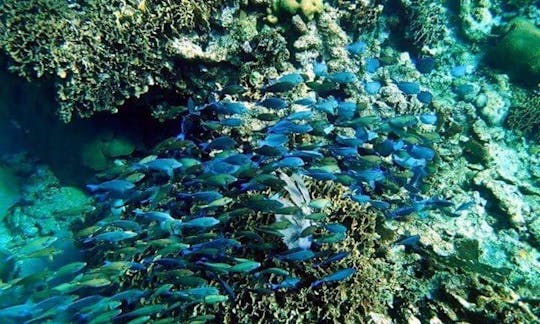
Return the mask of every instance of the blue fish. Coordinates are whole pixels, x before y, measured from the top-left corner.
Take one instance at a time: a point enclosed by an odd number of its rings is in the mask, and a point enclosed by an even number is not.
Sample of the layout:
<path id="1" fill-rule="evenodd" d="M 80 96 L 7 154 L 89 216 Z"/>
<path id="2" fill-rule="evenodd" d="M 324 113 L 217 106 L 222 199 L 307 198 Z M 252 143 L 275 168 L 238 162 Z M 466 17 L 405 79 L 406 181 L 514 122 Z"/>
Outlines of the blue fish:
<path id="1" fill-rule="evenodd" d="M 467 71 L 467 67 L 464 65 L 460 65 L 453 67 L 450 72 L 450 74 L 454 77 L 462 77 L 466 75 Z"/>
<path id="2" fill-rule="evenodd" d="M 326 76 L 328 72 L 328 68 L 327 64 L 323 61 L 324 62 L 314 62 L 313 65 L 313 73 L 314 73 L 316 77 L 321 77 Z"/>
<path id="3" fill-rule="evenodd" d="M 309 249 L 305 250 L 304 249 L 300 249 L 298 250 L 294 250 L 291 252 L 284 254 L 283 254 L 276 256 L 276 258 L 282 261 L 293 262 L 299 262 L 306 261 L 315 257 L 315 253 Z"/>
<path id="4" fill-rule="evenodd" d="M 367 45 L 365 42 L 361 41 L 356 41 L 356 42 L 346 45 L 346 50 L 353 55 L 357 56 L 363 54 L 367 49 Z"/>
<path id="5" fill-rule="evenodd" d="M 316 268 L 324 266 L 334 262 L 337 262 L 345 258 L 350 255 L 350 252 L 339 252 L 335 254 L 320 262 L 313 265 L 314 268 Z"/>
<path id="6" fill-rule="evenodd" d="M 324 283 L 327 283 L 341 281 L 345 280 L 352 276 L 356 271 L 354 268 L 346 268 L 337 271 L 316 281 L 311 284 L 311 288 L 314 288 Z"/>
<path id="7" fill-rule="evenodd" d="M 336 72 L 330 75 L 329 78 L 333 81 L 339 84 L 345 84 L 352 83 L 357 81 L 357 78 L 355 74 L 351 72 L 347 71 L 343 71 L 341 72 Z"/>
<path id="8" fill-rule="evenodd" d="M 377 182 L 382 181 L 386 178 L 384 173 L 382 170 L 378 169 L 368 169 L 366 170 L 359 171 L 349 170 L 348 172 L 351 176 L 361 181 L 370 182 Z"/>
<path id="9" fill-rule="evenodd" d="M 393 155 L 393 159 L 394 163 L 404 168 L 411 169 L 418 167 L 425 167 L 427 163 L 425 159 L 418 159 L 414 158 L 403 152 L 398 152 L 402 154 L 395 154 Z"/>
<path id="10" fill-rule="evenodd" d="M 358 148 L 356 147 L 344 147 L 330 146 L 328 148 L 332 155 L 336 157 L 353 157 L 358 155 Z"/>
<path id="11" fill-rule="evenodd" d="M 367 58 L 365 64 L 366 71 L 369 73 L 375 73 L 378 69 L 380 66 L 380 61 L 376 58 Z"/>
<path id="12" fill-rule="evenodd" d="M 364 89 L 368 94 L 373 95 L 378 93 L 382 86 L 380 82 L 378 81 L 367 81 L 365 82 L 364 83 Z"/>
<path id="13" fill-rule="evenodd" d="M 420 87 L 418 83 L 409 81 L 401 81 L 396 83 L 397 87 L 404 93 L 410 95 L 414 94 L 418 94 L 420 91 Z"/>
<path id="14" fill-rule="evenodd" d="M 402 238 L 399 239 L 392 244 L 396 245 L 402 245 L 409 248 L 417 248 L 420 241 L 420 236 L 418 235 L 409 235 L 411 236 L 406 236 Z"/>
<path id="15" fill-rule="evenodd" d="M 333 97 L 327 98 L 329 99 L 319 101 L 315 106 L 316 109 L 322 112 L 333 115 L 335 111 L 335 110 L 338 106 L 338 102 Z"/>
<path id="16" fill-rule="evenodd" d="M 264 140 L 262 140 L 258 141 L 258 142 L 259 147 L 265 146 L 265 145 L 273 147 L 281 146 L 289 142 L 289 137 L 283 134 L 268 134 Z"/>
<path id="17" fill-rule="evenodd" d="M 180 198 L 190 198 L 192 199 L 196 202 L 200 202 L 209 203 L 218 199 L 224 198 L 222 194 L 216 191 L 200 191 L 202 192 L 190 193 L 182 193 L 178 194 L 179 199 Z"/>
<path id="18" fill-rule="evenodd" d="M 234 118 L 230 117 L 232 118 L 226 118 L 220 121 L 219 123 L 224 126 L 231 127 L 238 127 L 242 126 L 243 122 L 242 119 L 238 118 Z"/>
<path id="19" fill-rule="evenodd" d="M 337 135 L 335 141 L 336 139 L 336 143 L 346 146 L 351 147 L 357 147 L 361 145 L 365 142 L 364 140 L 356 137 L 346 137 L 341 135 Z"/>
<path id="20" fill-rule="evenodd" d="M 99 184 L 88 184 L 86 187 L 92 192 L 109 192 L 120 196 L 124 195 L 136 187 L 134 183 L 125 180 L 117 179 L 103 182 Z"/>
<path id="21" fill-rule="evenodd" d="M 321 169 L 310 169 L 305 172 L 306 174 L 307 175 L 314 179 L 323 181 L 336 180 L 337 176 L 331 172 L 325 171 Z"/>
<path id="22" fill-rule="evenodd" d="M 393 140 L 386 138 L 383 142 L 379 143 L 374 146 L 376 152 L 381 155 L 386 157 L 398 150 L 402 149 L 404 146 L 404 142 L 400 140 L 398 141 Z"/>
<path id="23" fill-rule="evenodd" d="M 281 81 L 277 81 L 275 82 L 270 84 L 262 89 L 263 92 L 270 92 L 279 93 L 289 91 L 293 89 L 297 84 L 298 83 L 293 82 Z"/>
<path id="24" fill-rule="evenodd" d="M 287 277 L 280 282 L 281 283 L 274 284 L 270 284 L 270 288 L 275 291 L 281 289 L 292 289 L 296 288 L 300 281 L 300 279 L 293 277 L 291 277 L 287 276 Z"/>
<path id="25" fill-rule="evenodd" d="M 270 109 L 279 110 L 286 108 L 288 105 L 287 101 L 277 97 L 270 97 L 265 99 L 258 103 L 262 106 Z"/>
<path id="26" fill-rule="evenodd" d="M 288 120 L 282 120 L 277 123 L 268 129 L 270 133 L 281 134 L 290 134 L 294 133 L 299 134 L 303 134 L 311 132 L 313 130 L 312 126 L 311 126 L 307 124 L 297 124 L 292 122 Z"/>
<path id="27" fill-rule="evenodd" d="M 248 109 L 243 103 L 239 102 L 225 101 L 223 101 L 215 105 L 215 108 L 216 112 L 223 114 L 229 115 L 236 114 L 242 114 L 247 113 Z"/>
<path id="28" fill-rule="evenodd" d="M 292 152 L 287 156 L 294 156 L 299 157 L 303 159 L 314 160 L 318 159 L 323 158 L 323 154 L 315 150 L 296 150 Z"/>
<path id="29" fill-rule="evenodd" d="M 224 158 L 223 161 L 231 164 L 240 166 L 247 165 L 251 163 L 251 156 L 247 154 L 235 153 L 232 154 Z"/>
<path id="30" fill-rule="evenodd" d="M 417 95 L 417 99 L 422 103 L 426 104 L 430 104 L 431 103 L 433 99 L 433 95 L 428 91 L 420 91 Z"/>
<path id="31" fill-rule="evenodd" d="M 398 220 L 413 213 L 414 212 L 419 211 L 413 206 L 405 206 L 390 211 L 386 214 L 387 218 L 395 220 Z"/>
<path id="32" fill-rule="evenodd" d="M 205 228 L 212 227 L 220 223 L 220 221 L 214 217 L 202 216 L 204 217 L 198 217 L 185 222 L 180 223 L 181 228 L 182 227 L 186 227 Z"/>
<path id="33" fill-rule="evenodd" d="M 424 159 L 429 161 L 433 160 L 435 156 L 435 152 L 433 149 L 426 147 L 418 145 L 410 145 L 407 147 L 407 151 L 413 158 L 420 159 Z"/>
<path id="34" fill-rule="evenodd" d="M 354 116 L 356 112 L 357 107 L 356 103 L 344 101 L 339 103 L 337 107 L 337 116 L 343 120 L 348 120 L 353 119 Z"/>
<path id="35" fill-rule="evenodd" d="M 183 167 L 183 164 L 175 159 L 171 158 L 159 158 L 147 162 L 134 164 L 133 167 L 134 170 L 147 170 L 161 172 L 165 173 L 171 178 L 172 178 L 175 170 Z"/>
<path id="36" fill-rule="evenodd" d="M 306 97 L 308 98 L 304 98 L 294 101 L 295 104 L 304 106 L 309 107 L 313 106 L 316 102 L 316 100 L 312 98 Z"/>
<path id="37" fill-rule="evenodd" d="M 292 120 L 290 121 L 297 120 L 302 120 L 306 121 L 311 120 L 314 116 L 313 112 L 310 110 L 302 110 L 304 111 L 299 111 L 292 113 L 288 116 L 285 118 L 288 120 Z"/>
<path id="38" fill-rule="evenodd" d="M 421 114 L 419 117 L 421 122 L 425 124 L 432 125 L 436 124 L 437 122 L 437 115 L 435 114 Z"/>
<path id="39" fill-rule="evenodd" d="M 423 74 L 427 74 L 433 71 L 434 70 L 436 61 L 433 57 L 422 57 L 424 58 L 420 58 L 415 61 L 415 66 L 418 71 Z"/>
<path id="40" fill-rule="evenodd" d="M 290 73 L 280 77 L 277 81 L 282 83 L 284 82 L 291 83 L 295 85 L 297 85 L 303 82 L 304 80 L 304 78 L 301 74 L 297 73 Z"/>
<path id="41" fill-rule="evenodd" d="M 228 136 L 221 136 L 208 143 L 201 143 L 200 145 L 202 149 L 207 150 L 226 150 L 234 148 L 237 144 L 237 142 L 230 137 Z"/>
<path id="42" fill-rule="evenodd" d="M 296 168 L 301 167 L 305 165 L 304 161 L 299 157 L 286 157 L 274 163 L 271 165 L 275 168 Z"/>
<path id="43" fill-rule="evenodd" d="M 347 229 L 346 227 L 338 223 L 331 223 L 329 224 L 325 224 L 324 227 L 327 230 L 332 233 L 338 233 L 342 234 L 346 233 Z"/>

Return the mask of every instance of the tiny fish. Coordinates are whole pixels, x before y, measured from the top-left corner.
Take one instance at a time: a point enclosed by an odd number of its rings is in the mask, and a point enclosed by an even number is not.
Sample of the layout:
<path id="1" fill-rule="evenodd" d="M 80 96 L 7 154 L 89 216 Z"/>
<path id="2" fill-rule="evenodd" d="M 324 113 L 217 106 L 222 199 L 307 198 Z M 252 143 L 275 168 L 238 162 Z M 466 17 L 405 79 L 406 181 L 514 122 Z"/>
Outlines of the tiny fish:
<path id="1" fill-rule="evenodd" d="M 347 279 L 355 273 L 357 271 L 353 268 L 344 268 L 346 269 L 339 270 L 314 282 L 311 285 L 312 289 L 324 283 L 334 282 L 338 281 L 342 281 Z"/>

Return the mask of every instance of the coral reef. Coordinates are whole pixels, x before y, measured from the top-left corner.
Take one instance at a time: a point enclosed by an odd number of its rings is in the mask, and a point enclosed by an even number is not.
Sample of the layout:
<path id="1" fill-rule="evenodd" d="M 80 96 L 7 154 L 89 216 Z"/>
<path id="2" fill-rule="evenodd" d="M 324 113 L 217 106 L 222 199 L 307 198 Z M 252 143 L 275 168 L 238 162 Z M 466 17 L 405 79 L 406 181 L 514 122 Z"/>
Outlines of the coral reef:
<path id="1" fill-rule="evenodd" d="M 506 122 L 510 128 L 518 130 L 523 132 L 533 139 L 540 140 L 539 134 L 540 124 L 540 96 L 531 90 L 519 88 L 515 87 L 513 90 L 512 106 Z"/>
<path id="2" fill-rule="evenodd" d="M 439 3 L 425 0 L 419 1 L 413 1 L 403 0 L 402 5 L 408 9 L 408 21 L 407 36 L 413 43 L 416 47 L 425 52 L 429 52 L 430 49 L 437 47 L 447 34 L 446 26 L 447 18 L 446 8 Z"/>
<path id="3" fill-rule="evenodd" d="M 41 0 L 36 3 L 5 1 L 1 4 L 0 46 L 8 55 L 12 63 L 10 69 L 29 79 L 45 77 L 55 80 L 58 90 L 57 96 L 60 106 L 58 113 L 62 120 L 69 121 L 74 113 L 86 118 L 100 111 L 115 112 L 127 99 L 139 97 L 149 91 L 151 87 L 172 88 L 182 74 L 173 63 L 173 57 L 166 56 L 168 40 L 176 38 L 193 29 L 207 31 L 216 10 L 221 7 L 221 1 L 159 1 L 155 2 L 123 1 L 89 1 L 83 5 L 45 0 Z"/>

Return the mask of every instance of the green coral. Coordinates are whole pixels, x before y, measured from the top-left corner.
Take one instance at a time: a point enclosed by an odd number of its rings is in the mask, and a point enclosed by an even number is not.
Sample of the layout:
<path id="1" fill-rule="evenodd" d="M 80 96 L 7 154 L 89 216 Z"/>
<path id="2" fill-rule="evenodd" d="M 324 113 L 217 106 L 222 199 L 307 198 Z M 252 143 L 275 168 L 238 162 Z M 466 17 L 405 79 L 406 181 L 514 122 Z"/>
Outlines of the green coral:
<path id="1" fill-rule="evenodd" d="M 540 81 L 540 29 L 528 20 L 521 18 L 517 18 L 508 24 L 506 28 L 506 32 L 489 54 L 489 59 L 492 64 L 508 73 L 517 80 L 530 84 L 538 84 Z"/>
<path id="2" fill-rule="evenodd" d="M 303 14 L 308 20 L 312 20 L 316 14 L 321 14 L 324 8 L 322 0 L 274 0 L 272 5 L 273 13 L 286 12 L 293 15 L 299 13 Z M 273 20 L 273 17 L 268 19 Z"/>

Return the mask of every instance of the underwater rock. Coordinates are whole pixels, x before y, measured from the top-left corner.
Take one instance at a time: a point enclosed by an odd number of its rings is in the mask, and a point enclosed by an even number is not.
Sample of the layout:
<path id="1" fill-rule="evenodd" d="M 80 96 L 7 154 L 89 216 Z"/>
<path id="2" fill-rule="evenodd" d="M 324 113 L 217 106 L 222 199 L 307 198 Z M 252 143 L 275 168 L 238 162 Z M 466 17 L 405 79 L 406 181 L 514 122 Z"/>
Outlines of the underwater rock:
<path id="1" fill-rule="evenodd" d="M 526 220 L 530 218 L 530 207 L 524 200 L 523 196 L 516 187 L 500 180 L 495 180 L 496 178 L 491 170 L 485 170 L 477 173 L 473 180 L 475 184 L 481 187 L 489 192 L 495 200 L 493 201 L 500 210 L 505 213 L 506 221 L 508 222 L 517 229 L 523 230 Z"/>

